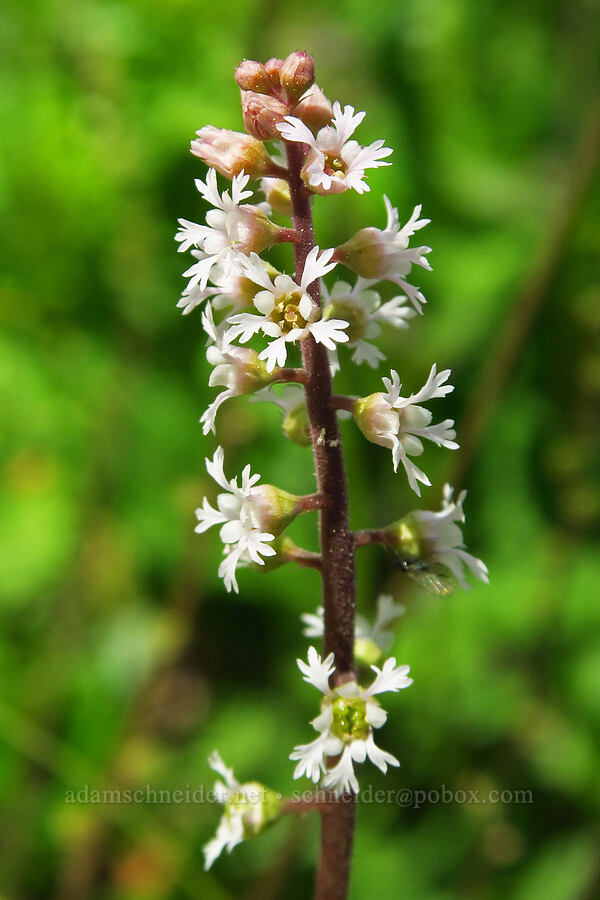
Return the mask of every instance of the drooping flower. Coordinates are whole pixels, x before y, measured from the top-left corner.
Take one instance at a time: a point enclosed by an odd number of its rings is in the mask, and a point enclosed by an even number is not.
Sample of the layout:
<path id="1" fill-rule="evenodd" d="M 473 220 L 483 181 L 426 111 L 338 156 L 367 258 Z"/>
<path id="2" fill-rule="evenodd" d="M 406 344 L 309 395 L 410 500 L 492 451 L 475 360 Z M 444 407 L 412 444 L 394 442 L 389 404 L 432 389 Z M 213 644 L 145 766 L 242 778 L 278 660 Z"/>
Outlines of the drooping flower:
<path id="1" fill-rule="evenodd" d="M 465 577 L 465 570 L 470 569 L 474 576 L 485 583 L 489 582 L 487 565 L 467 551 L 459 523 L 465 523 L 463 504 L 466 497 L 466 490 L 459 494 L 457 501 L 453 501 L 453 488 L 448 483 L 444 487 L 442 508 L 438 511 L 414 510 L 397 522 L 383 530 L 385 542 L 395 550 L 405 560 L 423 562 L 428 565 L 432 563 L 447 567 L 465 590 L 471 588 Z"/>
<path id="2" fill-rule="evenodd" d="M 205 870 L 209 869 L 225 848 L 228 853 L 245 839 L 256 837 L 277 820 L 281 814 L 282 802 L 281 796 L 257 782 L 240 783 L 236 780 L 232 769 L 226 766 L 219 754 L 215 750 L 208 759 L 210 767 L 224 780 L 215 782 L 214 792 L 217 799 L 225 808 L 217 829 L 216 835 L 203 848 Z"/>
<path id="3" fill-rule="evenodd" d="M 389 648 L 393 639 L 392 625 L 398 617 L 404 614 L 405 606 L 396 603 L 391 595 L 382 594 L 377 599 L 377 607 L 375 619 L 372 624 L 362 615 L 357 614 L 355 624 L 354 654 L 358 663 L 365 665 L 369 665 L 377 663 Z M 303 614 L 301 618 L 305 625 L 303 632 L 304 636 L 311 638 L 320 638 L 324 636 L 324 608 L 320 605 L 314 614 Z"/>
<path id="4" fill-rule="evenodd" d="M 371 189 L 365 181 L 365 170 L 391 164 L 381 161 L 392 153 L 391 149 L 384 146 L 384 140 L 376 141 L 366 147 L 361 147 L 356 140 L 348 140 L 365 117 L 364 111 L 355 114 L 353 106 L 345 106 L 343 112 L 338 101 L 333 104 L 333 124 L 322 127 L 315 136 L 307 125 L 300 119 L 294 116 L 287 116 L 285 123 L 278 125 L 278 130 L 285 141 L 306 144 L 309 150 L 302 172 L 302 177 L 306 185 L 313 191 L 321 194 L 340 193 L 352 188 L 361 194 Z"/>
<path id="5" fill-rule="evenodd" d="M 259 256 L 253 252 L 243 263 L 244 272 L 248 278 L 264 288 L 254 296 L 254 305 L 261 315 L 242 313 L 229 317 L 233 327 L 227 332 L 230 340 L 237 338 L 244 344 L 259 331 L 272 339 L 266 348 L 258 356 L 266 361 L 267 371 L 271 372 L 277 366 L 284 367 L 287 357 L 287 344 L 302 340 L 310 334 L 328 349 L 334 349 L 336 343 L 349 340 L 344 330 L 347 326 L 347 322 L 337 319 L 326 320 L 320 317 L 320 311 L 307 292 L 308 287 L 317 279 L 322 277 L 334 268 L 335 264 L 329 263 L 333 250 L 324 250 L 319 256 L 319 247 L 314 247 L 307 256 L 300 283 L 295 282 L 290 276 L 281 274 L 272 279 Z"/>
<path id="6" fill-rule="evenodd" d="M 225 276 L 229 275 L 233 265 L 243 256 L 250 252 L 259 252 L 275 243 L 281 228 L 269 220 L 263 211 L 254 205 L 240 203 L 252 195 L 252 191 L 244 190 L 249 178 L 248 174 L 241 173 L 233 178 L 231 194 L 226 190 L 219 194 L 215 169 L 209 169 L 206 182 L 196 178 L 195 185 L 202 195 L 214 208 L 206 214 L 206 225 L 202 225 L 179 218 L 179 229 L 175 236 L 180 245 L 178 250 L 183 253 L 193 247 L 192 254 L 198 260 L 183 275 L 190 278 L 186 290 L 187 294 L 197 286 L 201 291 L 205 290 L 213 267 L 220 265 Z"/>
<path id="7" fill-rule="evenodd" d="M 400 227 L 398 210 L 392 206 L 387 196 L 384 197 L 387 213 L 387 224 L 384 230 L 371 227 L 362 229 L 344 244 L 338 247 L 335 252 L 335 258 L 364 278 L 376 281 L 385 279 L 393 282 L 402 288 L 412 303 L 417 313 L 422 313 L 422 305 L 427 302 L 420 289 L 408 283 L 406 279 L 413 265 L 418 265 L 428 270 L 432 270 L 426 256 L 432 249 L 427 246 L 409 248 L 410 237 L 417 231 L 429 224 L 430 219 L 420 218 L 421 206 L 415 207 L 411 217 L 405 225 Z"/>
<path id="8" fill-rule="evenodd" d="M 236 346 L 229 342 L 222 327 L 217 328 L 214 321 L 211 307 L 208 303 L 202 317 L 202 325 L 213 343 L 207 349 L 206 356 L 209 363 L 214 367 L 209 378 L 209 387 L 218 385 L 226 387 L 208 407 L 200 419 L 205 436 L 211 431 L 215 433 L 215 419 L 220 406 L 227 400 L 235 396 L 249 394 L 262 389 L 273 381 L 277 376 L 277 370 L 271 374 L 267 372 L 265 364 L 259 360 L 257 353 L 253 350 Z"/>
<path id="9" fill-rule="evenodd" d="M 454 421 L 449 419 L 431 425 L 432 413 L 418 404 L 447 395 L 454 387 L 446 383 L 451 373 L 448 369 L 437 374 L 435 363 L 423 388 L 406 398 L 400 396 L 401 385 L 397 371 L 391 370 L 391 378 L 382 378 L 387 391 L 375 393 L 359 400 L 354 404 L 353 415 L 358 426 L 369 441 L 391 449 L 394 469 L 402 462 L 411 488 L 420 496 L 419 482 L 429 486 L 431 482 L 409 457 L 422 454 L 424 447 L 421 439 L 428 439 L 437 445 L 452 449 L 459 449 L 455 440 Z"/>
<path id="10" fill-rule="evenodd" d="M 315 783 L 322 779 L 323 787 L 339 795 L 349 791 L 358 793 L 358 783 L 354 770 L 354 763 L 361 763 L 367 758 L 385 774 L 388 765 L 398 766 L 399 762 L 394 756 L 376 746 L 372 729 L 381 727 L 387 719 L 387 713 L 381 707 L 375 696 L 386 691 L 396 692 L 411 685 L 408 666 L 397 666 L 394 658 L 387 659 L 381 669 L 371 666 L 376 675 L 371 685 L 365 689 L 352 680 L 330 689 L 329 680 L 335 669 L 333 652 L 323 660 L 313 646 L 308 649 L 308 664 L 299 659 L 297 663 L 304 679 L 324 694 L 320 714 L 310 723 L 320 735 L 311 743 L 295 747 L 289 758 L 298 762 L 294 772 L 294 779 L 305 775 Z M 331 766 L 331 757 L 337 757 L 338 761 Z"/>
<path id="11" fill-rule="evenodd" d="M 370 287 L 374 282 L 358 277 L 353 287 L 343 281 L 337 281 L 329 292 L 324 284 L 323 289 L 324 304 L 323 317 L 327 319 L 334 317 L 347 321 L 348 348 L 352 350 L 352 361 L 357 364 L 367 363 L 371 368 L 376 368 L 385 357 L 382 351 L 368 339 L 377 338 L 381 332 L 381 325 L 386 324 L 396 328 L 408 328 L 408 320 L 415 316 L 414 310 L 407 305 L 405 296 L 397 296 L 386 302 L 382 302 L 380 295 Z M 337 347 L 330 355 L 333 371 L 338 371 Z"/>

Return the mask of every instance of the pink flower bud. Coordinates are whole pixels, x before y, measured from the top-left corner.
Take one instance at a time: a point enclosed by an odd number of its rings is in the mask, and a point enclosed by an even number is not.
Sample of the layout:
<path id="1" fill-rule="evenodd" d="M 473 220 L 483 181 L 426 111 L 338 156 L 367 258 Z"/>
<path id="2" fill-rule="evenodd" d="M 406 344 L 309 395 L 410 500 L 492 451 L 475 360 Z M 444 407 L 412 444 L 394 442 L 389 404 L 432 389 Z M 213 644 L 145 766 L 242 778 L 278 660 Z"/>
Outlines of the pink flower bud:
<path id="1" fill-rule="evenodd" d="M 244 91 L 254 91 L 260 93 L 268 93 L 271 86 L 265 67 L 259 62 L 251 60 L 243 60 L 238 66 L 235 71 L 235 79 L 240 88 Z"/>
<path id="2" fill-rule="evenodd" d="M 273 88 L 280 88 L 280 72 L 283 61 L 278 58 L 271 58 L 264 64 L 264 68 L 267 75 Z"/>
<path id="3" fill-rule="evenodd" d="M 333 116 L 333 111 L 331 103 L 320 88 L 315 83 L 301 98 L 298 104 L 294 109 L 292 114 L 303 121 L 315 134 L 324 126 L 331 123 Z"/>
<path id="4" fill-rule="evenodd" d="M 314 82 L 314 62 L 313 58 L 304 52 L 296 51 L 288 56 L 283 62 L 280 71 L 280 76 L 281 84 L 284 89 L 289 100 L 293 102 L 299 100 L 300 98 Z"/>
<path id="5" fill-rule="evenodd" d="M 248 133 L 260 140 L 266 140 L 279 139 L 280 135 L 276 128 L 277 124 L 281 123 L 288 111 L 286 106 L 281 102 L 273 97 L 252 91 L 242 91 L 242 110 L 244 125 Z"/>
<path id="6" fill-rule="evenodd" d="M 276 167 L 262 143 L 250 135 L 225 129 L 219 129 L 213 126 L 206 126 L 197 132 L 198 140 L 191 141 L 191 152 L 200 158 L 209 166 L 215 169 L 227 178 L 231 179 L 242 171 L 253 177 L 259 177 L 273 173 Z"/>

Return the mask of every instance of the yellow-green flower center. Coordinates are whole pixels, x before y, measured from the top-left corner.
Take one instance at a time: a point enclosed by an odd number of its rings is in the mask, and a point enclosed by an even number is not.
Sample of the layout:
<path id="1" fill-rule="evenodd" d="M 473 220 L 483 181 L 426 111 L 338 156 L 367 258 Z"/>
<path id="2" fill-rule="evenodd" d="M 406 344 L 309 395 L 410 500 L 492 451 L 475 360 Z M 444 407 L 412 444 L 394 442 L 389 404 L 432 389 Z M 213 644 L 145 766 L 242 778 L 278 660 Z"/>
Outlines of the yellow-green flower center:
<path id="1" fill-rule="evenodd" d="M 368 735 L 370 727 L 366 719 L 366 702 L 359 698 L 348 698 L 338 697 L 333 701 L 332 708 L 333 715 L 332 728 L 333 733 L 344 742 L 348 742 L 358 739 L 365 739 Z"/>
<path id="2" fill-rule="evenodd" d="M 287 334 L 291 331 L 296 328 L 304 329 L 307 325 L 307 320 L 302 316 L 299 307 L 303 295 L 297 291 L 295 293 L 287 294 L 278 299 L 272 311 L 269 316 L 269 319 L 279 326 L 283 334 Z"/>

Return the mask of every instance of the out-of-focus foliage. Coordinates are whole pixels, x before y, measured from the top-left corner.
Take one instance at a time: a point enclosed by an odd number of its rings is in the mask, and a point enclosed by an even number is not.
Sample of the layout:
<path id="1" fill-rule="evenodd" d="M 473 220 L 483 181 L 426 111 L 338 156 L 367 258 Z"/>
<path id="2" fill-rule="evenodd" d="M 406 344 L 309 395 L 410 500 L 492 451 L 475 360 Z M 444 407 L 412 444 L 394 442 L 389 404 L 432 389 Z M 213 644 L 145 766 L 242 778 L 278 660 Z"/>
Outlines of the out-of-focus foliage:
<path id="1" fill-rule="evenodd" d="M 498 352 L 521 285 L 542 255 L 545 236 L 562 209 L 570 161 L 597 94 L 598 7 L 590 1 L 420 0 L 286 4 L 242 0 L 203 4 L 188 0 L 7 0 L 0 13 L 0 205 L 3 227 L 1 280 L 0 715 L 1 894 L 3 898 L 204 898 L 309 897 L 317 843 L 316 821 L 288 821 L 203 874 L 200 847 L 215 829 L 220 810 L 210 804 L 66 804 L 66 791 L 140 787 L 174 790 L 213 784 L 205 756 L 216 746 L 242 779 L 257 778 L 286 793 L 292 789 L 291 745 L 309 739 L 314 696 L 301 681 L 293 660 L 305 650 L 298 617 L 319 604 L 319 582 L 314 572 L 241 573 L 241 597 L 226 596 L 216 574 L 220 550 L 217 535 L 193 536 L 193 509 L 212 487 L 202 465 L 216 441 L 203 438 L 197 421 L 209 398 L 199 316 L 182 319 L 175 307 L 185 262 L 172 241 L 177 216 L 197 218 L 203 210 L 192 179 L 204 169 L 187 151 L 194 130 L 207 123 L 240 128 L 235 63 L 305 49 L 315 54 L 319 81 L 330 96 L 369 112 L 361 133 L 364 143 L 383 136 L 394 149 L 393 167 L 370 174 L 371 194 L 316 202 L 319 244 L 330 247 L 364 225 L 384 222 L 383 191 L 408 215 L 422 201 L 435 271 L 419 279 L 430 303 L 409 332 L 386 337 L 386 353 L 411 391 L 421 385 L 432 362 L 453 369 L 457 389 L 444 408 L 468 434 L 467 404 L 488 359 Z M 381 744 L 401 757 L 402 767 L 385 777 L 364 766 L 363 787 L 432 790 L 530 790 L 532 804 L 361 804 L 352 895 L 355 900 L 448 900 L 459 897 L 567 900 L 597 892 L 600 789 L 600 575 L 595 543 L 600 515 L 595 408 L 599 391 L 599 193 L 591 187 L 559 251 L 554 274 L 468 469 L 467 542 L 490 566 L 491 585 L 439 599 L 418 593 L 377 547 L 360 551 L 359 608 L 367 614 L 384 588 L 407 602 L 393 651 L 414 670 L 415 685 L 392 700 Z M 220 436 L 232 474 L 249 460 L 265 479 L 298 493 L 312 488 L 311 453 L 282 442 L 276 409 L 233 401 L 220 415 Z M 353 527 L 382 525 L 417 505 L 401 473 L 394 478 L 389 453 L 363 441 L 345 424 Z M 432 448 L 425 461 L 436 487 L 424 491 L 423 508 L 435 507 L 458 456 Z M 380 375 L 365 368 L 342 375 L 342 388 L 365 393 L 378 389 Z M 314 521 L 296 522 L 292 536 L 315 549 Z"/>

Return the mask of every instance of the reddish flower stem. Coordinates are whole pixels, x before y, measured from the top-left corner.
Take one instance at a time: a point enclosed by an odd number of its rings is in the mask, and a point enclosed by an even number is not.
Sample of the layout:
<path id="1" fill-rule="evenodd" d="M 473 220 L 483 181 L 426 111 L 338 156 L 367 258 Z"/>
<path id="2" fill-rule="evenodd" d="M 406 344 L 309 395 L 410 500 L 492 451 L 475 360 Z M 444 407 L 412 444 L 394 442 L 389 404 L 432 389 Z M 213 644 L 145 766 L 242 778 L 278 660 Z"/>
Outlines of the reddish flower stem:
<path id="1" fill-rule="evenodd" d="M 332 408 L 346 410 L 353 413 L 356 403 L 356 399 L 345 395 L 333 395 L 331 399 L 331 404 Z"/>
<path id="2" fill-rule="evenodd" d="M 384 529 L 369 529 L 358 531 L 353 533 L 354 543 L 355 547 L 366 546 L 376 544 L 386 544 L 387 542 Z"/>
<path id="3" fill-rule="evenodd" d="M 307 378 L 305 393 L 319 493 L 328 501 L 319 513 L 321 546 L 324 619 L 324 654 L 334 653 L 336 669 L 334 676 L 336 683 L 347 680 L 355 672 L 353 651 L 354 637 L 355 591 L 354 541 L 349 529 L 347 486 L 341 440 L 335 411 L 332 406 L 332 383 L 328 356 L 325 348 L 310 335 L 302 341 L 302 356 Z M 320 857 L 316 877 L 315 900 L 347 900 L 356 810 L 354 795 L 344 795 L 330 805 L 326 814 L 321 814 L 322 833 Z M 315 244 L 309 195 L 300 176 L 305 154 L 301 144 L 289 142 L 286 146 L 293 226 L 297 234 L 294 251 L 297 282 L 301 277 L 307 255 Z M 320 284 L 317 280 L 307 289 L 315 304 L 321 308 Z"/>
<path id="4" fill-rule="evenodd" d="M 316 510 L 324 508 L 328 504 L 328 499 L 323 495 L 319 493 L 304 495 L 299 498 L 296 506 L 296 510 L 298 513 Z"/>
<path id="5" fill-rule="evenodd" d="M 281 382 L 298 383 L 305 384 L 307 380 L 307 374 L 303 368 L 279 368 L 274 371 L 273 376 L 273 383 Z"/>

